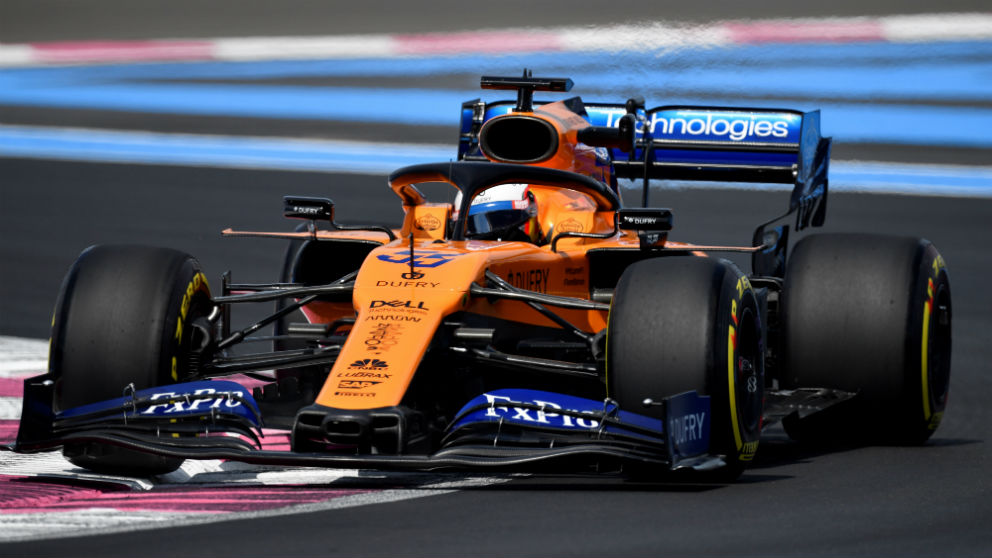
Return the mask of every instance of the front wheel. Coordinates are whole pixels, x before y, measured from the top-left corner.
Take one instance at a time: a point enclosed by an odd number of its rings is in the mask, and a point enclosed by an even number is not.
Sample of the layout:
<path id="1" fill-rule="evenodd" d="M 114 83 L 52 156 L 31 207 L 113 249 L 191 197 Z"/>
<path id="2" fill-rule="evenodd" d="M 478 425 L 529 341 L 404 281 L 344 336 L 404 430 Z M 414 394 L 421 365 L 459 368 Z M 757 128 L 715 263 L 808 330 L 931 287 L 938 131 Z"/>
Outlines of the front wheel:
<path id="1" fill-rule="evenodd" d="M 859 440 L 884 443 L 922 443 L 934 433 L 942 418 L 949 388 L 951 349 L 951 292 L 944 260 L 930 242 L 922 239 L 864 234 L 825 234 L 809 236 L 796 245 L 788 265 L 782 297 L 782 308 L 786 353 L 784 381 L 791 387 L 824 387 L 857 393 L 850 401 L 802 419 L 794 417 L 784 423 L 790 436 L 811 441 Z"/>
<path id="2" fill-rule="evenodd" d="M 719 476 L 727 481 L 736 478 L 753 458 L 757 449 L 763 409 L 764 365 L 759 307 L 749 281 L 736 267 L 726 261 L 692 257 L 667 257 L 647 260 L 631 265 L 618 282 L 609 316 L 607 346 L 607 393 L 624 408 L 661 419 L 658 407 L 644 408 L 642 403 L 647 397 L 655 400 L 692 390 L 711 397 L 710 453 L 723 455 L 726 465 Z"/>
<path id="3" fill-rule="evenodd" d="M 129 385 L 138 390 L 177 382 L 191 375 L 195 366 L 195 348 L 204 342 L 204 322 L 213 307 L 206 279 L 195 259 L 184 253 L 169 249 L 138 246 L 106 245 L 88 248 L 77 259 L 64 280 L 54 314 L 48 371 L 56 378 L 55 406 L 59 410 L 119 397 Z M 86 443 L 66 446 L 63 454 L 75 465 L 99 472 L 132 475 L 162 474 L 178 469 L 182 459 L 153 455 L 104 444 Z"/>

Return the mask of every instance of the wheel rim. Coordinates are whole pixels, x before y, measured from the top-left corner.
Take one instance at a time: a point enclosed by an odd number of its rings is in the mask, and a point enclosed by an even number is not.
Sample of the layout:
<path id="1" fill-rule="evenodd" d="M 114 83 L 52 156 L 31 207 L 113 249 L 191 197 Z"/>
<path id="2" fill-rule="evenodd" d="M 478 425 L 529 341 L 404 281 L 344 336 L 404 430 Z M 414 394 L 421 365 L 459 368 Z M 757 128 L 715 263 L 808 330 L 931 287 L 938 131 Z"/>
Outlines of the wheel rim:
<path id="1" fill-rule="evenodd" d="M 949 387 L 951 347 L 951 317 L 950 294 L 945 285 L 941 284 L 934 297 L 927 350 L 929 397 L 932 408 L 935 412 L 940 412 L 944 407 Z"/>
<path id="2" fill-rule="evenodd" d="M 735 376 L 736 399 L 739 403 L 738 408 L 739 417 L 742 433 L 745 437 L 760 430 L 762 415 L 762 406 L 763 380 L 761 376 L 761 351 L 759 331 L 755 315 L 749 308 L 742 313 L 741 323 L 738 333 L 737 354 Z"/>

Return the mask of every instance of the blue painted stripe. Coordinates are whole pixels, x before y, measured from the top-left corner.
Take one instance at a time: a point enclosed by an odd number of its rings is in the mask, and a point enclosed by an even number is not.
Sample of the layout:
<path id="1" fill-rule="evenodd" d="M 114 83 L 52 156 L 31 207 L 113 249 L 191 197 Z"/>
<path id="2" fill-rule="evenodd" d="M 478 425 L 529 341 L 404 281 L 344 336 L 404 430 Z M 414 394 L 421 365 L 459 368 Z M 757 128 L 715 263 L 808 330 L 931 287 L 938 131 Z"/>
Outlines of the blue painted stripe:
<path id="1" fill-rule="evenodd" d="M 460 102 L 477 97 L 492 100 L 506 96 L 477 90 L 473 83 L 462 90 L 284 86 L 261 83 L 224 84 L 202 82 L 217 79 L 326 78 L 352 76 L 375 78 L 469 74 L 518 72 L 521 67 L 539 68 L 540 73 L 570 75 L 578 85 L 573 92 L 589 99 L 617 102 L 640 93 L 652 104 L 698 104 L 700 98 L 721 98 L 724 105 L 781 106 L 805 111 L 822 108 L 824 133 L 840 141 L 992 148 L 992 110 L 986 104 L 992 97 L 992 73 L 986 71 L 992 54 L 992 41 L 909 44 L 872 43 L 844 45 L 768 45 L 676 50 L 662 53 L 538 53 L 504 56 L 445 56 L 396 59 L 181 63 L 9 69 L 0 71 L 0 104 L 14 105 L 261 118 L 291 118 L 418 125 L 456 125 Z M 985 108 L 916 105 L 932 101 L 982 104 Z M 763 96 L 776 97 L 774 102 L 754 101 Z M 840 99 L 829 103 L 808 100 L 819 98 Z"/>
<path id="2" fill-rule="evenodd" d="M 477 91 L 408 89 L 296 87 L 288 86 L 182 85 L 108 84 L 97 86 L 78 86 L 71 88 L 71 95 L 58 88 L 25 88 L 0 90 L 0 103 L 21 105 L 114 110 L 177 114 L 220 115 L 238 117 L 286 118 L 447 126 L 457 129 L 460 102 L 479 96 Z M 775 106 L 786 105 L 799 110 L 821 109 L 823 133 L 840 141 L 992 148 L 992 110 L 966 107 L 937 107 L 918 105 L 874 105 L 857 103 L 759 102 L 742 102 L 746 106 Z M 693 98 L 669 98 L 666 102 L 692 104 Z M 492 100 L 506 97 L 489 94 L 481 97 Z"/>
<path id="3" fill-rule="evenodd" d="M 387 174 L 399 167 L 430 161 L 446 160 L 457 155 L 454 147 L 445 146 L 347 142 L 167 134 L 94 130 L 60 129 L 20 126 L 0 126 L 0 156 L 100 162 L 308 171 L 380 174 Z"/>
<path id="4" fill-rule="evenodd" d="M 115 163 L 148 164 L 371 174 L 387 174 L 400 167 L 425 162 L 451 160 L 456 154 L 455 146 L 439 145 L 302 140 L 273 138 L 207 136 L 15 126 L 0 126 L 0 156 Z M 831 163 L 830 184 L 831 190 L 941 196 L 992 197 L 992 167 L 975 167 L 836 161 Z M 789 186 L 684 182 L 673 186 L 697 188 L 789 189 Z"/>

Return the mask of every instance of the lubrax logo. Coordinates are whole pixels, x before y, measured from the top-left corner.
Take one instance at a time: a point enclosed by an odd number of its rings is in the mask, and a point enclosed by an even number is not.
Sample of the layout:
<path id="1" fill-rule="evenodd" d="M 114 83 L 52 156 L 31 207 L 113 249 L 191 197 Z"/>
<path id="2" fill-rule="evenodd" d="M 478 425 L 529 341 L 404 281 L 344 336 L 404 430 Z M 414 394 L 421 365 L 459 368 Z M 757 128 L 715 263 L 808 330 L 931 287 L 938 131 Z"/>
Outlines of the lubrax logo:
<path id="1" fill-rule="evenodd" d="M 346 371 L 337 373 L 336 376 L 340 378 L 354 378 L 375 379 L 386 380 L 391 378 L 391 374 L 380 372 L 350 372 Z M 375 368 L 372 370 L 383 370 L 383 368 Z"/>
<path id="2" fill-rule="evenodd" d="M 396 308 L 405 308 L 423 310 L 428 310 L 424 305 L 424 301 L 398 300 L 387 301 L 383 300 L 373 300 L 370 305 L 370 308 L 379 308 L 383 307 Z"/>
<path id="3" fill-rule="evenodd" d="M 377 359 L 360 359 L 349 365 L 349 369 L 372 370 L 382 370 L 388 368 L 387 362 Z"/>
<path id="4" fill-rule="evenodd" d="M 790 122 L 786 119 L 792 115 L 782 114 L 772 114 L 766 115 L 756 114 L 706 113 L 682 111 L 664 111 L 666 112 L 653 114 L 650 124 L 651 131 L 658 136 L 673 136 L 677 137 L 696 136 L 700 139 L 724 140 L 726 138 L 736 142 L 761 138 L 787 138 L 790 131 Z"/>

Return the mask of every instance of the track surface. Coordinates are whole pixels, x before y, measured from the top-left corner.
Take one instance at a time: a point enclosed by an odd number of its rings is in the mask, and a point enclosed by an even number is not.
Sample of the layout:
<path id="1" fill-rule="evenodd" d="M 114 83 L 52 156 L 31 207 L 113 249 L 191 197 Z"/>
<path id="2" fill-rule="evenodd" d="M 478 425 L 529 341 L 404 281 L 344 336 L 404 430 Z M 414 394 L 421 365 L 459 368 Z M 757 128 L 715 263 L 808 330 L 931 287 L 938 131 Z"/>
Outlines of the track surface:
<path id="1" fill-rule="evenodd" d="M 987 284 L 992 262 L 986 246 L 991 234 L 992 199 L 832 193 L 827 231 L 879 231 L 928 237 L 940 248 L 950 268 L 954 300 L 954 347 L 951 403 L 939 432 L 927 446 L 912 448 L 878 447 L 812 450 L 790 442 L 774 429 L 763 442 L 757 463 L 734 485 L 646 485 L 609 477 L 531 477 L 498 484 L 478 483 L 450 493 L 431 484 L 460 477 L 325 478 L 284 492 L 303 502 L 301 492 L 318 491 L 322 502 L 334 492 L 395 492 L 429 497 L 336 509 L 302 508 L 300 513 L 90 537 L 0 544 L 0 555 L 190 556 L 228 554 L 453 556 L 468 555 L 901 555 L 986 556 L 991 547 L 992 487 L 985 470 L 990 461 L 992 329 L 987 316 L 992 300 Z M 270 279 L 281 261 L 281 245 L 262 240 L 219 240 L 217 230 L 228 225 L 246 229 L 287 227 L 279 215 L 283 193 L 331 196 L 347 221 L 392 221 L 400 215 L 380 175 L 317 173 L 0 158 L 0 262 L 0 334 L 43 339 L 61 276 L 78 252 L 90 244 L 122 241 L 166 245 L 197 254 L 211 279 L 227 268 L 244 281 Z M 462 29 L 479 18 L 438 20 L 419 11 L 387 10 L 388 17 L 354 15 L 362 24 L 322 12 L 326 28 L 309 17 L 287 18 L 288 9 L 272 15 L 268 3 L 239 3 L 234 17 L 203 15 L 194 26 L 177 27 L 165 17 L 111 24 L 105 9 L 118 3 L 14 2 L 0 7 L 0 23 L 13 13 L 24 25 L 0 24 L 3 41 L 235 35 L 262 33 L 262 18 L 271 16 L 273 34 Z M 678 237 L 704 243 L 742 242 L 758 222 L 784 209 L 788 195 L 782 192 L 667 189 L 653 192 L 653 202 L 675 208 Z M 4 122 L 124 129 L 262 134 L 258 119 L 177 117 L 108 111 L 0 106 Z M 975 149 L 954 145 L 918 146 L 865 144 L 856 147 L 859 159 L 988 165 Z M 306 120 L 271 120 L 282 134 L 395 142 L 390 130 L 376 126 Z M 575 5 L 574 15 L 538 14 L 536 24 L 598 24 L 594 9 Z M 837 15 L 915 11 L 912 4 L 889 5 L 831 4 Z M 708 9 L 658 4 L 654 8 L 670 19 L 705 20 Z M 441 126 L 408 126 L 423 136 L 407 141 L 448 142 L 452 133 Z M 783 5 L 766 3 L 746 13 L 719 12 L 727 17 L 801 15 L 782 11 Z M 155 507 L 130 495 L 113 504 L 137 516 Z M 188 497 L 207 499 L 232 487 L 199 487 Z M 510 25 L 519 21 L 490 12 L 484 26 Z M 35 10 L 59 4 L 64 18 L 41 18 Z M 386 81 L 365 80 L 364 85 L 389 87 Z M 451 87 L 461 89 L 466 78 L 455 76 Z M 162 527 L 182 519 L 159 516 Z M 92 8 L 73 15 L 79 4 Z M 53 481 L 55 493 L 66 486 Z"/>

